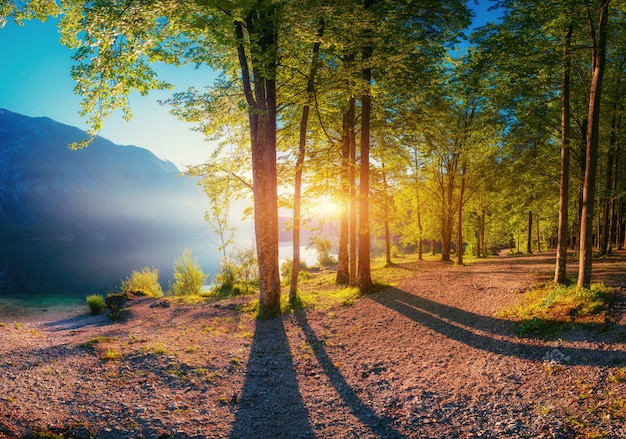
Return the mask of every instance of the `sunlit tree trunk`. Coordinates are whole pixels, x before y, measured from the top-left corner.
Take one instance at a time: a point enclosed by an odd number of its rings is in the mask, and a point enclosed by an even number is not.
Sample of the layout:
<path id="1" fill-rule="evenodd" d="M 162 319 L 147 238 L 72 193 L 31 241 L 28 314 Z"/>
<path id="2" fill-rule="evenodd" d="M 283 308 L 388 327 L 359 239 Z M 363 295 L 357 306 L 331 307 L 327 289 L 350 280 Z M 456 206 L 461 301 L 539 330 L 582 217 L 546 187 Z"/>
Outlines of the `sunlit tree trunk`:
<path id="1" fill-rule="evenodd" d="M 462 167 L 461 176 L 459 199 L 458 213 L 457 244 L 457 265 L 463 265 L 463 255 L 464 251 L 463 244 L 463 210 L 466 180 L 466 167 L 465 162 Z"/>
<path id="2" fill-rule="evenodd" d="M 352 184 L 351 181 L 351 174 L 353 174 L 354 163 L 351 159 L 351 152 L 353 148 L 351 144 L 353 139 L 355 102 L 353 98 L 351 98 L 343 117 L 342 150 L 341 155 L 342 159 L 341 168 L 342 193 L 343 193 L 338 259 L 338 267 L 336 277 L 336 284 L 341 285 L 346 285 L 350 284 L 350 265 L 351 259 L 349 249 L 350 239 L 350 213 Z"/>
<path id="3" fill-rule="evenodd" d="M 274 10 L 257 12 L 245 18 L 247 31 L 255 33 L 249 37 L 258 41 L 251 46 L 252 72 L 249 66 L 244 44 L 243 24 L 239 21 L 235 22 L 235 36 L 239 43 L 237 49 L 242 76 L 242 83 L 248 107 L 248 114 L 250 126 L 255 225 L 255 233 L 259 270 L 260 307 L 262 312 L 271 315 L 279 312 L 281 288 L 278 261 L 278 213 L 277 190 L 276 141 L 276 88 L 275 75 L 278 58 L 276 47 L 277 39 L 276 25 L 273 20 Z"/>
<path id="4" fill-rule="evenodd" d="M 609 5 L 610 0 L 599 0 L 599 17 L 597 31 L 597 36 L 591 12 L 587 9 L 589 27 L 591 32 L 592 46 L 592 75 L 589 105 L 586 155 L 585 168 L 585 177 L 583 189 L 583 199 L 581 215 L 581 230 L 579 264 L 577 288 L 589 288 L 591 283 L 593 248 L 593 231 L 594 201 L 598 155 L 599 133 L 599 122 L 601 95 L 606 57 L 606 47 Z"/>
<path id="5" fill-rule="evenodd" d="M 532 238 L 533 218 L 532 211 L 529 211 L 528 217 L 527 238 L 527 252 L 528 254 L 532 254 Z"/>
<path id="6" fill-rule="evenodd" d="M 357 246 L 358 242 L 357 223 L 357 206 L 356 175 L 356 138 L 354 110 L 355 103 L 354 99 L 351 99 L 352 111 L 352 118 L 350 124 L 350 166 L 349 170 L 350 192 L 349 248 L 349 268 L 350 286 L 357 286 Z"/>
<path id="7" fill-rule="evenodd" d="M 570 135 L 571 131 L 570 120 L 570 75 L 571 63 L 569 51 L 573 29 L 573 24 L 570 24 L 567 28 L 563 53 L 564 63 L 563 70 L 561 104 L 561 157 L 560 180 L 558 231 L 554 283 L 565 284 L 567 281 L 567 272 L 566 268 L 567 258 L 567 247 L 569 220 L 568 216 L 569 204 L 569 177 L 570 155 Z"/>
<path id="8" fill-rule="evenodd" d="M 388 198 L 388 188 L 385 169 L 384 168 L 384 164 L 382 164 L 381 170 L 383 182 L 383 204 L 384 228 L 385 246 L 386 264 L 389 265 L 392 263 L 391 258 L 391 244 L 390 235 L 389 218 L 390 210 Z"/>
<path id="9" fill-rule="evenodd" d="M 308 124 L 310 109 L 313 99 L 316 72 L 317 68 L 320 48 L 320 43 L 318 39 L 313 45 L 311 60 L 311 68 L 307 80 L 307 101 L 303 107 L 300 126 L 299 141 L 299 146 L 295 170 L 294 195 L 293 230 L 293 258 L 289 297 L 290 304 L 294 302 L 297 296 L 297 292 L 300 261 L 300 241 L 301 219 L 301 193 L 303 166 L 306 153 L 306 147 Z M 323 21 L 320 25 L 317 35 L 320 39 L 323 33 L 324 26 Z"/>
<path id="10" fill-rule="evenodd" d="M 369 166 L 371 99 L 370 90 L 372 74 L 371 69 L 366 66 L 363 70 L 363 81 L 367 87 L 365 91 L 362 95 L 360 163 L 359 200 L 359 232 L 357 285 L 361 291 L 365 291 L 371 288 L 372 284 L 370 265 L 370 236 L 369 213 Z M 363 52 L 363 60 L 364 64 L 368 62 L 371 57 L 372 48 L 366 43 Z"/>

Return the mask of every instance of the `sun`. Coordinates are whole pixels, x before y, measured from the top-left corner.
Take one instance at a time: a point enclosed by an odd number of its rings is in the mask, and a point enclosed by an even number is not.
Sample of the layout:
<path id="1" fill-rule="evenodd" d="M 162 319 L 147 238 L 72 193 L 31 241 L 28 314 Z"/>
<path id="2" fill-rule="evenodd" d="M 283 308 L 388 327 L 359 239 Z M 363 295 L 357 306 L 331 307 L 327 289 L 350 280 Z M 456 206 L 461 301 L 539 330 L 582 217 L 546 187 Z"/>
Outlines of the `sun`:
<path id="1" fill-rule="evenodd" d="M 331 219 L 340 218 L 342 209 L 341 205 L 338 201 L 333 199 L 330 195 L 325 195 L 317 200 L 314 205 L 313 210 L 316 216 L 319 216 L 324 219 Z"/>

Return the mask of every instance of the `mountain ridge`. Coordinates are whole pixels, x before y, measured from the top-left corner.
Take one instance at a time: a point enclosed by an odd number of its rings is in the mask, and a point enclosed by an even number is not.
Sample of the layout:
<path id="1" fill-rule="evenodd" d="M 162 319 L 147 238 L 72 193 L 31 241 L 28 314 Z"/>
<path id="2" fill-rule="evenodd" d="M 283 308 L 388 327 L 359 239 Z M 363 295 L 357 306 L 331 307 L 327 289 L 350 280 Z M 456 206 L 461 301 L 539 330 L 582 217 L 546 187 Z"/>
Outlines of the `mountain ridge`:
<path id="1" fill-rule="evenodd" d="M 97 289 L 110 288 L 133 269 L 145 266 L 154 266 L 165 272 L 170 271 L 175 257 L 180 255 L 183 247 L 197 245 L 199 240 L 187 243 L 183 235 L 206 233 L 206 226 L 203 222 L 205 198 L 200 188 L 190 179 L 180 177 L 180 171 L 172 162 L 160 159 L 147 149 L 129 145 L 119 145 L 97 136 L 89 147 L 70 151 L 68 145 L 86 138 L 87 134 L 78 128 L 59 123 L 48 117 L 29 117 L 0 108 L 0 292 Z"/>

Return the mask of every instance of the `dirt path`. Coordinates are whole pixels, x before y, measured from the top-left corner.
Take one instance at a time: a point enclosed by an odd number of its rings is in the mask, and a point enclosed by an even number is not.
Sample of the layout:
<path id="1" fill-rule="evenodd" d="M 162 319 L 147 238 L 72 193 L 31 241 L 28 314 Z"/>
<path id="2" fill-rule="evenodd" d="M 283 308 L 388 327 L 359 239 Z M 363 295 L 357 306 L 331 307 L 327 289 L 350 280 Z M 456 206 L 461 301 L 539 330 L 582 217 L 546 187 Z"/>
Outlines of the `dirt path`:
<path id="1" fill-rule="evenodd" d="M 557 340 L 520 339 L 510 331 L 511 322 L 494 317 L 494 312 L 516 302 L 529 284 L 552 277 L 553 254 L 527 257 L 496 258 L 462 267 L 435 262 L 406 263 L 398 265 L 407 275 L 395 286 L 357 301 L 354 305 L 321 311 L 298 312 L 280 319 L 260 322 L 233 310 L 239 301 L 152 309 L 153 299 L 134 299 L 129 320 L 117 323 L 98 317 L 0 327 L 0 437 L 19 436 L 36 429 L 50 428 L 69 437 L 128 438 L 314 438 L 525 438 L 626 437 L 626 328 L 623 311 L 610 330 L 599 334 L 591 330 L 572 330 Z M 604 261 L 593 266 L 606 281 L 626 292 L 624 260 Z"/>

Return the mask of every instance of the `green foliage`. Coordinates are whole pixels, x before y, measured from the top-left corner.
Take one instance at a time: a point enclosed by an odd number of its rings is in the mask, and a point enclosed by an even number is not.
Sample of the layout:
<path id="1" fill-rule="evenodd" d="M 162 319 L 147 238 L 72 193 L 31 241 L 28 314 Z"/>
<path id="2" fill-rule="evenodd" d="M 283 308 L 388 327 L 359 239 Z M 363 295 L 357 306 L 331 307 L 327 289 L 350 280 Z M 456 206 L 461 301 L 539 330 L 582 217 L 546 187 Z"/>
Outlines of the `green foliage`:
<path id="1" fill-rule="evenodd" d="M 193 257 L 191 249 L 185 248 L 181 257 L 176 259 L 174 266 L 174 282 L 170 282 L 170 293 L 177 296 L 200 295 L 202 287 L 208 276 L 201 269 L 198 263 Z"/>
<path id="2" fill-rule="evenodd" d="M 335 265 L 337 262 L 330 253 L 332 248 L 332 244 L 329 238 L 325 236 L 321 237 L 312 237 L 310 245 L 314 248 L 317 253 L 317 263 L 322 267 L 329 267 Z"/>
<path id="3" fill-rule="evenodd" d="M 124 291 L 140 292 L 148 296 L 158 298 L 163 296 L 162 288 L 158 280 L 159 276 L 159 269 L 153 268 L 145 267 L 139 271 L 132 270 L 131 275 L 122 281 L 121 289 Z"/>
<path id="4" fill-rule="evenodd" d="M 238 271 L 236 266 L 232 262 L 223 259 L 220 263 L 220 267 L 218 272 L 215 277 L 215 280 L 221 290 L 226 290 L 231 291 L 236 283 L 238 275 Z"/>
<path id="5" fill-rule="evenodd" d="M 553 335 L 574 324 L 580 324 L 593 325 L 597 328 L 603 328 L 608 321 L 608 311 L 615 297 L 614 291 L 602 284 L 593 284 L 590 289 L 578 289 L 574 286 L 555 285 L 551 283 L 534 289 L 525 294 L 521 304 L 496 313 L 498 317 L 510 318 L 517 321 L 516 327 L 519 336 L 548 335 Z"/>
<path id="6" fill-rule="evenodd" d="M 25 20 L 36 19 L 45 21 L 49 18 L 57 16 L 59 12 L 59 8 L 57 4 L 56 0 L 32 0 L 26 1 L 0 0 L 0 28 L 4 27 L 7 22 L 7 18 L 12 18 L 18 25 L 22 25 Z"/>
<path id="7" fill-rule="evenodd" d="M 92 314 L 96 315 L 100 314 L 103 310 L 105 306 L 105 301 L 103 296 L 99 294 L 94 294 L 86 297 L 86 300 Z"/>
<path id="8" fill-rule="evenodd" d="M 287 258 L 281 265 L 280 270 L 283 281 L 286 285 L 289 285 L 291 281 L 291 276 L 293 261 L 291 258 Z M 298 280 L 305 280 L 310 278 L 309 268 L 305 261 L 301 260 L 299 264 L 299 269 Z"/>

